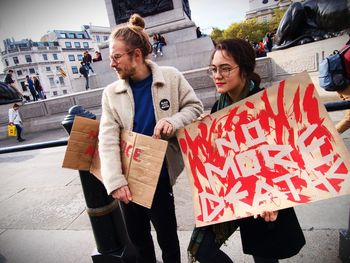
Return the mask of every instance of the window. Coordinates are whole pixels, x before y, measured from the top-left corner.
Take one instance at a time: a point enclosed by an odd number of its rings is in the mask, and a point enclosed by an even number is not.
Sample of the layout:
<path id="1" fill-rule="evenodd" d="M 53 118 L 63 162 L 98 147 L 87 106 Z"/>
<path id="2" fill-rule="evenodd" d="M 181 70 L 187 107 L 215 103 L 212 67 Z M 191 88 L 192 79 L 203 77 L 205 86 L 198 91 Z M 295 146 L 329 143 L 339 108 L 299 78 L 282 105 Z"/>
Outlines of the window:
<path id="1" fill-rule="evenodd" d="M 77 38 L 82 39 L 84 38 L 84 34 L 80 33 L 78 33 L 77 36 Z"/>
<path id="2" fill-rule="evenodd" d="M 65 42 L 66 49 L 67 48 L 71 48 L 72 47 L 71 42 Z"/>
<path id="3" fill-rule="evenodd" d="M 51 72 L 51 67 L 46 67 L 46 71 L 49 72 Z"/>
<path id="4" fill-rule="evenodd" d="M 76 48 L 80 48 L 81 47 L 80 42 L 74 42 L 75 49 Z"/>
<path id="5" fill-rule="evenodd" d="M 78 61 L 83 61 L 83 55 L 82 54 L 79 54 L 77 55 Z"/>
<path id="6" fill-rule="evenodd" d="M 17 75 L 20 76 L 22 75 L 22 70 L 17 70 Z"/>
<path id="7" fill-rule="evenodd" d="M 27 91 L 27 86 L 26 86 L 24 81 L 21 81 L 20 83 L 23 91 Z"/>
<path id="8" fill-rule="evenodd" d="M 58 56 L 55 52 L 53 55 L 53 59 L 56 60 L 58 60 Z"/>
<path id="9" fill-rule="evenodd" d="M 43 60 L 47 61 L 48 59 L 48 58 L 47 54 L 42 54 L 43 58 Z"/>
<path id="10" fill-rule="evenodd" d="M 53 77 L 49 77 L 50 86 L 52 87 L 56 87 L 55 86 L 54 78 Z"/>
<path id="11" fill-rule="evenodd" d="M 67 90 L 63 90 L 63 94 L 67 94 Z"/>
<path id="12" fill-rule="evenodd" d="M 14 64 L 19 64 L 19 62 L 18 57 L 13 57 Z"/>
<path id="13" fill-rule="evenodd" d="M 73 33 L 68 33 L 69 38 L 73 38 L 74 39 L 75 38 L 75 34 Z"/>
<path id="14" fill-rule="evenodd" d="M 57 71 L 60 70 L 61 66 L 56 66 L 56 69 Z"/>
<path id="15" fill-rule="evenodd" d="M 59 77 L 59 82 L 63 87 L 65 85 L 64 78 L 63 77 Z"/>
<path id="16" fill-rule="evenodd" d="M 106 41 L 108 40 L 108 36 L 104 36 L 103 38 L 105 42 Z"/>
<path id="17" fill-rule="evenodd" d="M 96 42 L 100 42 L 100 36 L 96 35 Z"/>
<path id="18" fill-rule="evenodd" d="M 74 74 L 78 74 L 78 70 L 77 66 L 72 66 L 71 68 L 72 70 L 73 75 Z"/>
<path id="19" fill-rule="evenodd" d="M 32 61 L 32 59 L 30 55 L 25 55 L 26 62 L 31 63 Z"/>
<path id="20" fill-rule="evenodd" d="M 58 95 L 57 91 L 53 91 L 53 96 L 57 96 Z"/>
<path id="21" fill-rule="evenodd" d="M 7 59 L 3 60 L 5 61 L 6 66 L 9 66 L 9 63 Z"/>
<path id="22" fill-rule="evenodd" d="M 83 42 L 83 47 L 85 48 L 89 48 L 89 43 L 87 42 Z"/>
<path id="23" fill-rule="evenodd" d="M 60 33 L 60 37 L 63 38 L 67 38 L 67 37 L 66 33 Z"/>
<path id="24" fill-rule="evenodd" d="M 34 74 L 35 73 L 35 69 L 33 68 L 29 68 L 29 72 L 30 74 Z"/>
<path id="25" fill-rule="evenodd" d="M 75 61 L 75 56 L 73 55 L 68 55 L 69 61 Z"/>

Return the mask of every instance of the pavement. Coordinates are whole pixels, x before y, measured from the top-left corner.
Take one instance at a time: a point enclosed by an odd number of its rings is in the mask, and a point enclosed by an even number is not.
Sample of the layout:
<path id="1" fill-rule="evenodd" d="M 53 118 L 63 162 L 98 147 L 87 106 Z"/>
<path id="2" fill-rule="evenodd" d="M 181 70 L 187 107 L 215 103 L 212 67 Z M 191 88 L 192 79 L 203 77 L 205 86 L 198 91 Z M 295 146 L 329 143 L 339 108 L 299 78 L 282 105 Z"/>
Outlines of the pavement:
<path id="1" fill-rule="evenodd" d="M 88 216 L 85 211 L 85 203 L 77 171 L 61 168 L 62 162 L 66 146 L 6 154 L 0 155 L 0 163 L 1 167 L 0 182 L 0 263 L 55 263 L 61 263 L 92 262 L 91 257 L 95 250 L 95 243 Z M 341 263 L 338 257 L 339 241 L 339 229 L 348 229 L 350 201 L 350 196 L 349 195 L 295 207 L 298 217 L 306 238 L 306 244 L 298 255 L 279 262 L 300 262 Z M 182 262 L 187 262 L 186 250 L 194 222 L 191 195 L 187 179 L 184 174 L 179 179 L 174 189 L 178 224 L 178 231 L 182 255 Z M 67 138 L 64 128 L 27 134 L 24 130 L 25 142 L 18 143 L 15 138 L 0 140 L 0 148 Z M 252 258 L 242 253 L 239 230 L 223 245 L 223 250 L 236 262 L 253 262 Z M 350 130 L 341 136 L 350 150 Z M 330 114 L 333 121 L 337 122 L 342 116 L 343 112 L 335 112 Z M 161 263 L 161 255 L 159 247 L 155 243 L 157 258 Z M 156 237 L 153 230 L 154 240 Z"/>

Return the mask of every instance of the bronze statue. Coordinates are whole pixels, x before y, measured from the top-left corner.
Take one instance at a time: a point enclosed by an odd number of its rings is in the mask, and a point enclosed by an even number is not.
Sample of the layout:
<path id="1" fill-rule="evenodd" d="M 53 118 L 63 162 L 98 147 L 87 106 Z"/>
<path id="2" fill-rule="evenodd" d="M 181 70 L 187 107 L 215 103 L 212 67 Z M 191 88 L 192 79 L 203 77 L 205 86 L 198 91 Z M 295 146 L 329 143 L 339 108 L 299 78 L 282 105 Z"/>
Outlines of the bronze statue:
<path id="1" fill-rule="evenodd" d="M 174 9 L 172 0 L 116 0 L 112 0 L 112 4 L 116 20 L 116 24 L 118 24 L 126 22 L 132 14 L 137 13 L 144 17 L 156 14 L 170 10 Z"/>
<path id="2" fill-rule="evenodd" d="M 0 82 L 0 105 L 8 104 L 22 101 L 22 99 L 19 95 L 13 88 L 9 86 L 5 83 L 4 82 Z"/>
<path id="3" fill-rule="evenodd" d="M 275 36 L 275 41 L 276 45 L 273 49 L 275 50 L 287 48 L 295 45 L 308 43 L 319 39 L 327 38 L 330 34 L 339 32 L 342 30 L 350 28 L 350 0 L 338 0 L 334 1 L 326 0 L 307 0 L 303 2 L 296 2 L 290 5 L 280 23 Z"/>

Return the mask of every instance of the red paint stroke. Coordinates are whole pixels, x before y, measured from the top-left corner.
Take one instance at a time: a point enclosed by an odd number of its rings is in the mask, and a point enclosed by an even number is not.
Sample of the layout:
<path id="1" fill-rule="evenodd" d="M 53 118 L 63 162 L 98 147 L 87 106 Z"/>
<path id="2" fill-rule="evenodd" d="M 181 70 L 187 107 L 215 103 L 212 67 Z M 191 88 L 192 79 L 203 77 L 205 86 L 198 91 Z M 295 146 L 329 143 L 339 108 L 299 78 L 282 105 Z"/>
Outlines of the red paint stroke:
<path id="1" fill-rule="evenodd" d="M 224 198 L 238 181 L 243 185 L 239 191 L 247 191 L 248 195 L 240 201 L 252 206 L 255 196 L 256 183 L 261 177 L 269 185 L 277 187 L 280 191 L 285 193 L 288 199 L 296 204 L 305 203 L 312 201 L 312 197 L 304 195 L 297 196 L 301 200 L 296 200 L 291 193 L 289 187 L 285 181 L 274 183 L 274 179 L 286 174 L 297 175 L 290 179 L 298 193 L 308 187 L 307 182 L 299 176 L 305 168 L 305 163 L 296 140 L 304 133 L 311 124 L 316 124 L 317 128 L 304 142 L 306 146 L 311 145 L 316 140 L 325 137 L 324 143 L 319 149 L 322 157 L 334 152 L 334 137 L 324 125 L 324 118 L 320 116 L 319 104 L 314 94 L 315 89 L 312 83 L 308 84 L 302 97 L 300 86 L 296 88 L 291 100 L 285 100 L 285 81 L 281 81 L 278 87 L 277 100 L 269 100 L 268 90 L 264 90 L 256 101 L 261 101 L 262 105 L 248 100 L 239 108 L 234 105 L 225 115 L 218 118 L 213 118 L 211 124 L 198 123 L 198 130 L 192 138 L 188 130 L 184 129 L 184 136 L 179 141 L 181 151 L 188 159 L 195 187 L 198 193 L 206 192 L 214 194 L 213 189 L 209 188 L 210 183 L 204 165 L 209 163 L 222 170 L 228 158 L 232 158 L 238 172 L 242 174 L 236 159 L 237 153 L 228 147 L 224 147 L 224 156 L 220 156 L 215 144 L 216 138 L 224 138 L 230 142 L 228 132 L 234 132 L 237 143 L 240 149 L 253 151 L 261 168 L 257 174 L 251 176 L 236 178 L 230 168 L 224 178 L 214 172 L 212 172 L 217 181 L 221 183 L 216 185 L 216 195 Z M 289 145 L 293 148 L 291 153 L 283 159 L 296 163 L 299 168 L 289 168 L 277 164 L 270 168 L 266 164 L 260 148 L 265 142 L 247 147 L 247 142 L 242 127 L 256 120 L 258 120 L 265 135 L 274 141 L 275 145 Z M 327 179 L 338 193 L 343 179 L 336 178 Z M 323 164 L 315 169 L 324 175 L 330 168 L 332 164 Z M 347 175 L 348 171 L 343 163 L 335 172 Z M 207 201 L 208 213 L 212 212 L 217 204 L 211 201 Z M 235 208 L 233 204 L 225 201 L 225 207 L 234 212 Z M 215 222 L 219 220 L 225 210 L 223 210 L 211 221 Z M 254 139 L 257 135 L 253 128 L 249 133 Z M 203 222 L 203 214 L 199 214 L 196 219 Z M 323 191 L 328 191 L 323 185 L 317 187 Z M 339 158 L 339 154 L 335 154 L 334 161 Z M 291 101 L 291 105 L 286 105 L 286 101 Z M 277 107 L 273 107 L 271 103 L 276 103 Z M 278 154 L 271 152 L 271 156 Z M 203 210 L 201 203 L 199 209 Z M 293 121 L 293 127 L 289 122 Z M 203 180 L 207 183 L 202 185 Z"/>

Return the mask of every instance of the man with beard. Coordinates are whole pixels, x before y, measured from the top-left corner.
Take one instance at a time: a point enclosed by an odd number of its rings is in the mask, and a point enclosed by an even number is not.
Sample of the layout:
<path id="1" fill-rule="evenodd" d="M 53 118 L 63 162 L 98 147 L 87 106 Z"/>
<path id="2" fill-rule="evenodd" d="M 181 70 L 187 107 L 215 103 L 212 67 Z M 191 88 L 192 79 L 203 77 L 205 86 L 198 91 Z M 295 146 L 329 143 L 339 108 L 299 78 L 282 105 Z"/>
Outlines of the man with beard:
<path id="1" fill-rule="evenodd" d="M 102 100 L 102 112 L 99 136 L 99 152 L 101 160 L 101 172 L 106 191 L 121 203 L 125 216 L 129 236 L 136 249 L 137 262 L 156 263 L 156 257 L 152 238 L 150 222 L 152 223 L 157 233 L 157 239 L 162 252 L 163 263 L 180 263 L 180 252 L 172 187 L 184 166 L 179 147 L 175 135 L 176 130 L 183 127 L 198 117 L 203 112 L 203 108 L 193 89 L 177 69 L 170 67 L 161 67 L 146 58 L 153 51 L 147 34 L 144 30 L 145 24 L 143 19 L 138 15 L 132 15 L 127 26 L 116 28 L 110 35 L 110 65 L 117 73 L 119 80 L 107 86 L 103 93 Z M 151 208 L 148 209 L 132 202 L 132 196 L 126 179 L 122 172 L 119 139 L 121 129 L 125 129 L 146 135 L 168 140 L 168 147 Z"/>

